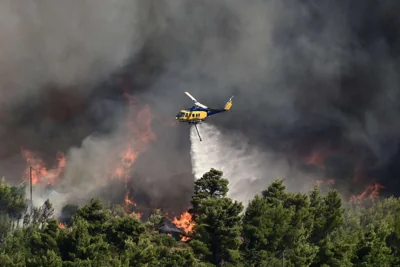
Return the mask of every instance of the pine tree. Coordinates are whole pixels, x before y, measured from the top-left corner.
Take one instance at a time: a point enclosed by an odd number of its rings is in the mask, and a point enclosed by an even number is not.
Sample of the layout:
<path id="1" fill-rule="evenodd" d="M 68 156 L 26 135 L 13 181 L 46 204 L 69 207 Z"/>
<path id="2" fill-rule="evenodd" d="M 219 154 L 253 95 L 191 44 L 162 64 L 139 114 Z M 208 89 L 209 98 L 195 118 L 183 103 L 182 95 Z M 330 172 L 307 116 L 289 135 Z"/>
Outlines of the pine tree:
<path id="1" fill-rule="evenodd" d="M 191 243 L 193 248 L 198 254 L 202 254 L 206 260 L 218 266 L 238 266 L 240 257 L 239 251 L 240 243 L 241 221 L 241 213 L 243 209 L 243 205 L 226 197 L 228 190 L 228 180 L 222 178 L 223 172 L 213 169 L 203 175 L 204 176 L 195 182 L 195 192 L 192 201 L 193 208 L 190 212 L 195 215 L 194 220 L 196 224 L 194 228 L 195 233 L 194 239 Z"/>

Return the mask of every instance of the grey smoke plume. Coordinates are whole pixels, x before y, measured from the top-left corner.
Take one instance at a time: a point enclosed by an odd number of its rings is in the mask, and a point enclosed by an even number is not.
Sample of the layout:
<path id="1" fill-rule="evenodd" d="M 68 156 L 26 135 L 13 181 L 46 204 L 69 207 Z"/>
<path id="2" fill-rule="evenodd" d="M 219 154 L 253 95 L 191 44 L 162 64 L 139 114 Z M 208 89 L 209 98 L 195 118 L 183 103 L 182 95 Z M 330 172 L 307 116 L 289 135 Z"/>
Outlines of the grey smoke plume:
<path id="1" fill-rule="evenodd" d="M 95 82 L 103 79 L 117 68 L 122 66 L 139 51 L 146 39 L 143 17 L 148 11 L 143 1 L 109 1 L 103 0 L 97 1 L 51 1 L 47 0 L 26 2 L 18 0 L 14 1 L 5 0 L 0 5 L 0 43 L 2 50 L 0 57 L 0 79 L 1 106 L 10 104 L 37 96 L 38 92 L 45 90 L 47 86 L 55 86 L 69 90 L 78 87 L 80 91 L 86 91 L 92 88 Z"/>
<path id="2" fill-rule="evenodd" d="M 124 140 L 124 131 L 120 130 L 120 124 L 124 122 L 124 108 L 120 101 L 103 97 L 93 97 L 93 92 L 99 91 L 97 85 L 103 81 L 110 79 L 110 75 L 123 67 L 139 53 L 153 27 L 146 23 L 151 4 L 141 0 L 133 1 L 45 1 L 3 1 L 0 5 L 0 45 L 2 49 L 0 56 L 0 132 L 1 140 L 0 151 L 2 175 L 6 175 L 9 181 L 19 182 L 23 175 L 25 164 L 20 155 L 21 148 L 32 150 L 47 163 L 47 167 L 51 168 L 54 163 L 55 152 L 59 150 L 67 154 L 67 165 L 62 182 L 58 185 L 63 193 L 51 199 L 56 204 L 72 199 L 89 198 L 92 191 L 103 185 L 108 174 L 104 166 L 116 160 L 111 153 L 107 154 L 112 146 Z M 98 132 L 104 132 L 104 128 L 112 128 L 114 132 L 99 138 L 92 135 Z M 42 192 L 38 192 L 34 199 L 40 199 Z"/>
<path id="3" fill-rule="evenodd" d="M 68 152 L 72 146 L 69 160 L 76 171 L 88 163 L 93 166 L 82 172 L 66 176 L 64 183 L 83 188 L 86 182 L 76 184 L 74 176 L 92 176 L 89 170 L 97 170 L 102 158 L 85 160 L 82 155 L 93 157 L 121 138 L 117 127 L 125 110 L 121 94 L 123 89 L 151 106 L 156 118 L 153 125 L 158 140 L 137 160 L 132 180 L 147 193 L 145 199 L 157 206 L 160 202 L 170 206 L 189 200 L 192 188 L 190 157 L 189 128 L 182 125 L 167 126 L 182 106 L 190 107 L 192 103 L 182 92 L 189 91 L 201 102 L 211 107 L 222 106 L 231 95 L 235 94 L 233 110 L 229 113 L 212 118 L 214 125 L 224 134 L 237 131 L 248 139 L 249 144 L 278 162 L 288 162 L 288 170 L 282 167 L 284 173 L 297 169 L 302 172 L 301 162 L 313 152 L 337 151 L 336 158 L 327 159 L 326 176 L 350 187 L 356 164 L 361 166 L 365 185 L 375 179 L 384 184 L 388 193 L 397 193 L 400 189 L 392 177 L 400 173 L 397 166 L 399 135 L 399 42 L 399 1 L 319 2 L 294 0 L 218 1 L 201 0 L 197 1 L 174 0 L 170 1 L 71 1 L 67 3 L 44 1 L 27 4 L 15 0 L 2 8 L 0 39 L 4 52 L 0 57 L 2 77 L 0 81 L 1 103 L 8 103 L 8 108 L 0 112 L 0 135 L 4 141 L 0 150 L 4 172 L 16 176 L 20 165 L 16 164 L 20 146 L 42 151 L 51 158 L 58 149 Z M 98 132 L 102 133 L 101 141 L 89 137 Z M 96 140 L 94 145 L 82 145 L 83 140 Z M 118 79 L 122 79 L 128 86 L 121 88 Z"/>

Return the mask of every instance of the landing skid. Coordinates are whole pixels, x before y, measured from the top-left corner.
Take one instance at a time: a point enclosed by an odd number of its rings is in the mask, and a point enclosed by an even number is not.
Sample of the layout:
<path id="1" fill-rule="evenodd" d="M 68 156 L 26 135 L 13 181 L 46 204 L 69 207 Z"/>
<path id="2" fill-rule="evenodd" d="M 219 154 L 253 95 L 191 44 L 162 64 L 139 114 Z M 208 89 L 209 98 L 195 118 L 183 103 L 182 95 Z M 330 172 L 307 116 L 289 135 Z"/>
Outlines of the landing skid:
<path id="1" fill-rule="evenodd" d="M 191 121 L 187 122 L 190 124 L 188 125 L 194 125 L 196 129 L 196 131 L 199 137 L 200 141 L 202 141 L 202 139 L 200 135 L 199 131 L 197 127 L 197 125 L 202 123 L 204 121 L 200 120 L 196 120 L 198 121 Z"/>
<path id="2" fill-rule="evenodd" d="M 202 141 L 202 140 L 197 127 L 197 124 L 194 124 L 195 127 L 199 137 L 200 141 Z"/>

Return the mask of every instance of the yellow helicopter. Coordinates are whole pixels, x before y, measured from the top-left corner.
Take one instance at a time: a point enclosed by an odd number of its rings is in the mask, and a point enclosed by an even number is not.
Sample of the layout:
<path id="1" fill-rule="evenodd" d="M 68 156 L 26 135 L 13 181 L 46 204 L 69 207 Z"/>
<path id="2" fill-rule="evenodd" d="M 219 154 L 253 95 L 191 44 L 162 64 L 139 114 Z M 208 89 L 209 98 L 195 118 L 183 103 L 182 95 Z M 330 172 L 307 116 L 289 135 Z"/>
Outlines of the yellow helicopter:
<path id="1" fill-rule="evenodd" d="M 207 118 L 213 115 L 230 110 L 232 106 L 232 100 L 233 96 L 227 101 L 224 108 L 220 109 L 213 109 L 206 106 L 197 101 L 190 93 L 186 92 L 185 93 L 186 95 L 194 101 L 194 105 L 189 109 L 184 109 L 179 112 L 176 116 L 175 119 L 181 122 L 186 122 L 190 124 L 194 124 L 195 127 L 199 137 L 200 141 L 202 141 L 201 137 L 198 130 L 197 125 L 198 124 L 202 122 Z"/>

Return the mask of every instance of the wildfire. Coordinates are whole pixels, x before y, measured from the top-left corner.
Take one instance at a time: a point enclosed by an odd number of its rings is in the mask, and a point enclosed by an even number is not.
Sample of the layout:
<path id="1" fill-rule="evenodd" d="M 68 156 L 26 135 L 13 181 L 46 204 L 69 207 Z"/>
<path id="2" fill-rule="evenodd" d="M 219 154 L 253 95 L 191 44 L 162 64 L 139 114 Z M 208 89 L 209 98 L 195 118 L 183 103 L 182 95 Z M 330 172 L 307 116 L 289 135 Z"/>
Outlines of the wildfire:
<path id="1" fill-rule="evenodd" d="M 65 227 L 65 225 L 64 224 L 60 222 L 59 224 L 58 222 L 58 227 L 62 229 L 66 228 Z"/>
<path id="2" fill-rule="evenodd" d="M 380 190 L 384 188 L 385 187 L 381 185 L 376 183 L 376 184 L 369 186 L 359 195 L 357 195 L 351 196 L 350 201 L 352 203 L 356 203 L 361 204 L 364 200 L 368 198 L 372 200 L 379 196 L 380 192 Z"/>
<path id="3" fill-rule="evenodd" d="M 125 92 L 124 95 L 129 105 L 127 111 L 122 119 L 125 122 L 122 129 L 123 136 L 120 138 L 123 143 L 110 150 L 110 158 L 113 159 L 111 164 L 105 167 L 110 178 L 122 179 L 125 180 L 126 192 L 122 205 L 129 214 L 136 214 L 137 219 L 141 219 L 142 214 L 136 212 L 137 205 L 130 194 L 132 185 L 131 181 L 128 183 L 132 169 L 139 155 L 147 150 L 150 142 L 156 140 L 156 136 L 152 129 L 152 123 L 153 117 L 151 109 L 149 105 L 144 105 L 137 99 L 127 94 L 127 86 L 122 86 Z M 49 184 L 56 185 L 56 181 L 61 175 L 67 164 L 65 155 L 60 152 L 57 155 L 57 166 L 48 166 L 45 160 L 35 152 L 23 149 L 22 154 L 27 164 L 24 176 L 24 180 L 28 182 L 31 177 L 33 184 L 45 182 Z"/>
<path id="4" fill-rule="evenodd" d="M 192 217 L 189 212 L 185 212 L 180 216 L 179 220 L 176 216 L 173 220 L 173 223 L 179 228 L 183 229 L 183 230 L 187 236 L 188 235 L 193 231 L 193 228 L 195 224 L 192 219 Z M 190 240 L 190 238 L 186 236 L 181 237 L 181 241 L 186 241 Z"/>
<path id="5" fill-rule="evenodd" d="M 314 151 L 306 157 L 304 161 L 307 165 L 314 165 L 321 169 L 325 169 L 325 159 L 334 154 L 336 152 L 332 151 L 330 151 L 322 152 Z"/>
<path id="6" fill-rule="evenodd" d="M 124 202 L 127 206 L 128 205 L 136 206 L 136 202 L 135 204 L 129 197 L 129 191 L 128 191 L 125 196 Z"/>
<path id="7" fill-rule="evenodd" d="M 142 215 L 141 213 L 136 213 L 135 214 L 134 209 L 137 205 L 130 197 L 129 192 L 129 190 L 125 195 L 123 206 L 123 207 L 125 211 L 126 212 L 131 215 L 136 214 L 136 218 L 141 221 Z"/>
<path id="8" fill-rule="evenodd" d="M 139 154 L 145 152 L 147 149 L 149 142 L 156 140 L 156 136 L 152 129 L 151 125 L 153 117 L 151 111 L 150 105 L 145 105 L 139 109 L 139 104 L 134 98 L 126 94 L 125 96 L 129 102 L 129 108 L 126 117 L 125 131 L 127 134 L 127 139 L 119 154 L 120 160 L 115 169 L 115 177 L 127 179 L 130 170 L 137 158 Z"/>
<path id="9" fill-rule="evenodd" d="M 156 140 L 156 136 L 151 127 L 153 117 L 151 111 L 150 105 L 145 105 L 139 109 L 139 102 L 134 98 L 125 93 L 126 98 L 129 102 L 129 108 L 125 118 L 126 122 L 125 126 L 125 130 L 127 138 L 126 142 L 119 155 L 119 162 L 118 162 L 114 172 L 114 177 L 125 180 L 125 185 L 128 191 L 125 196 L 123 205 L 127 213 L 132 214 L 137 205 L 129 194 L 128 181 L 131 170 L 139 154 L 144 152 L 148 149 L 148 142 Z M 142 215 L 138 212 L 136 215 L 140 221 Z"/>
<path id="10" fill-rule="evenodd" d="M 45 163 L 41 158 L 31 151 L 22 148 L 22 154 L 26 161 L 28 166 L 26 167 L 25 174 L 25 181 L 29 181 L 31 174 L 32 176 L 32 183 L 35 184 L 42 182 L 46 179 L 48 184 L 54 185 L 55 181 L 60 175 L 64 169 L 66 165 L 66 160 L 65 156 L 62 152 L 58 152 L 56 156 L 57 162 L 58 162 L 56 168 L 47 168 Z"/>
<path id="11" fill-rule="evenodd" d="M 119 165 L 116 169 L 115 171 L 115 175 L 117 178 L 121 178 L 126 180 L 127 181 L 129 174 L 130 169 L 134 163 L 138 155 L 138 152 L 135 152 L 133 148 L 132 144 L 128 144 L 126 150 L 121 153 L 121 160 Z"/>

